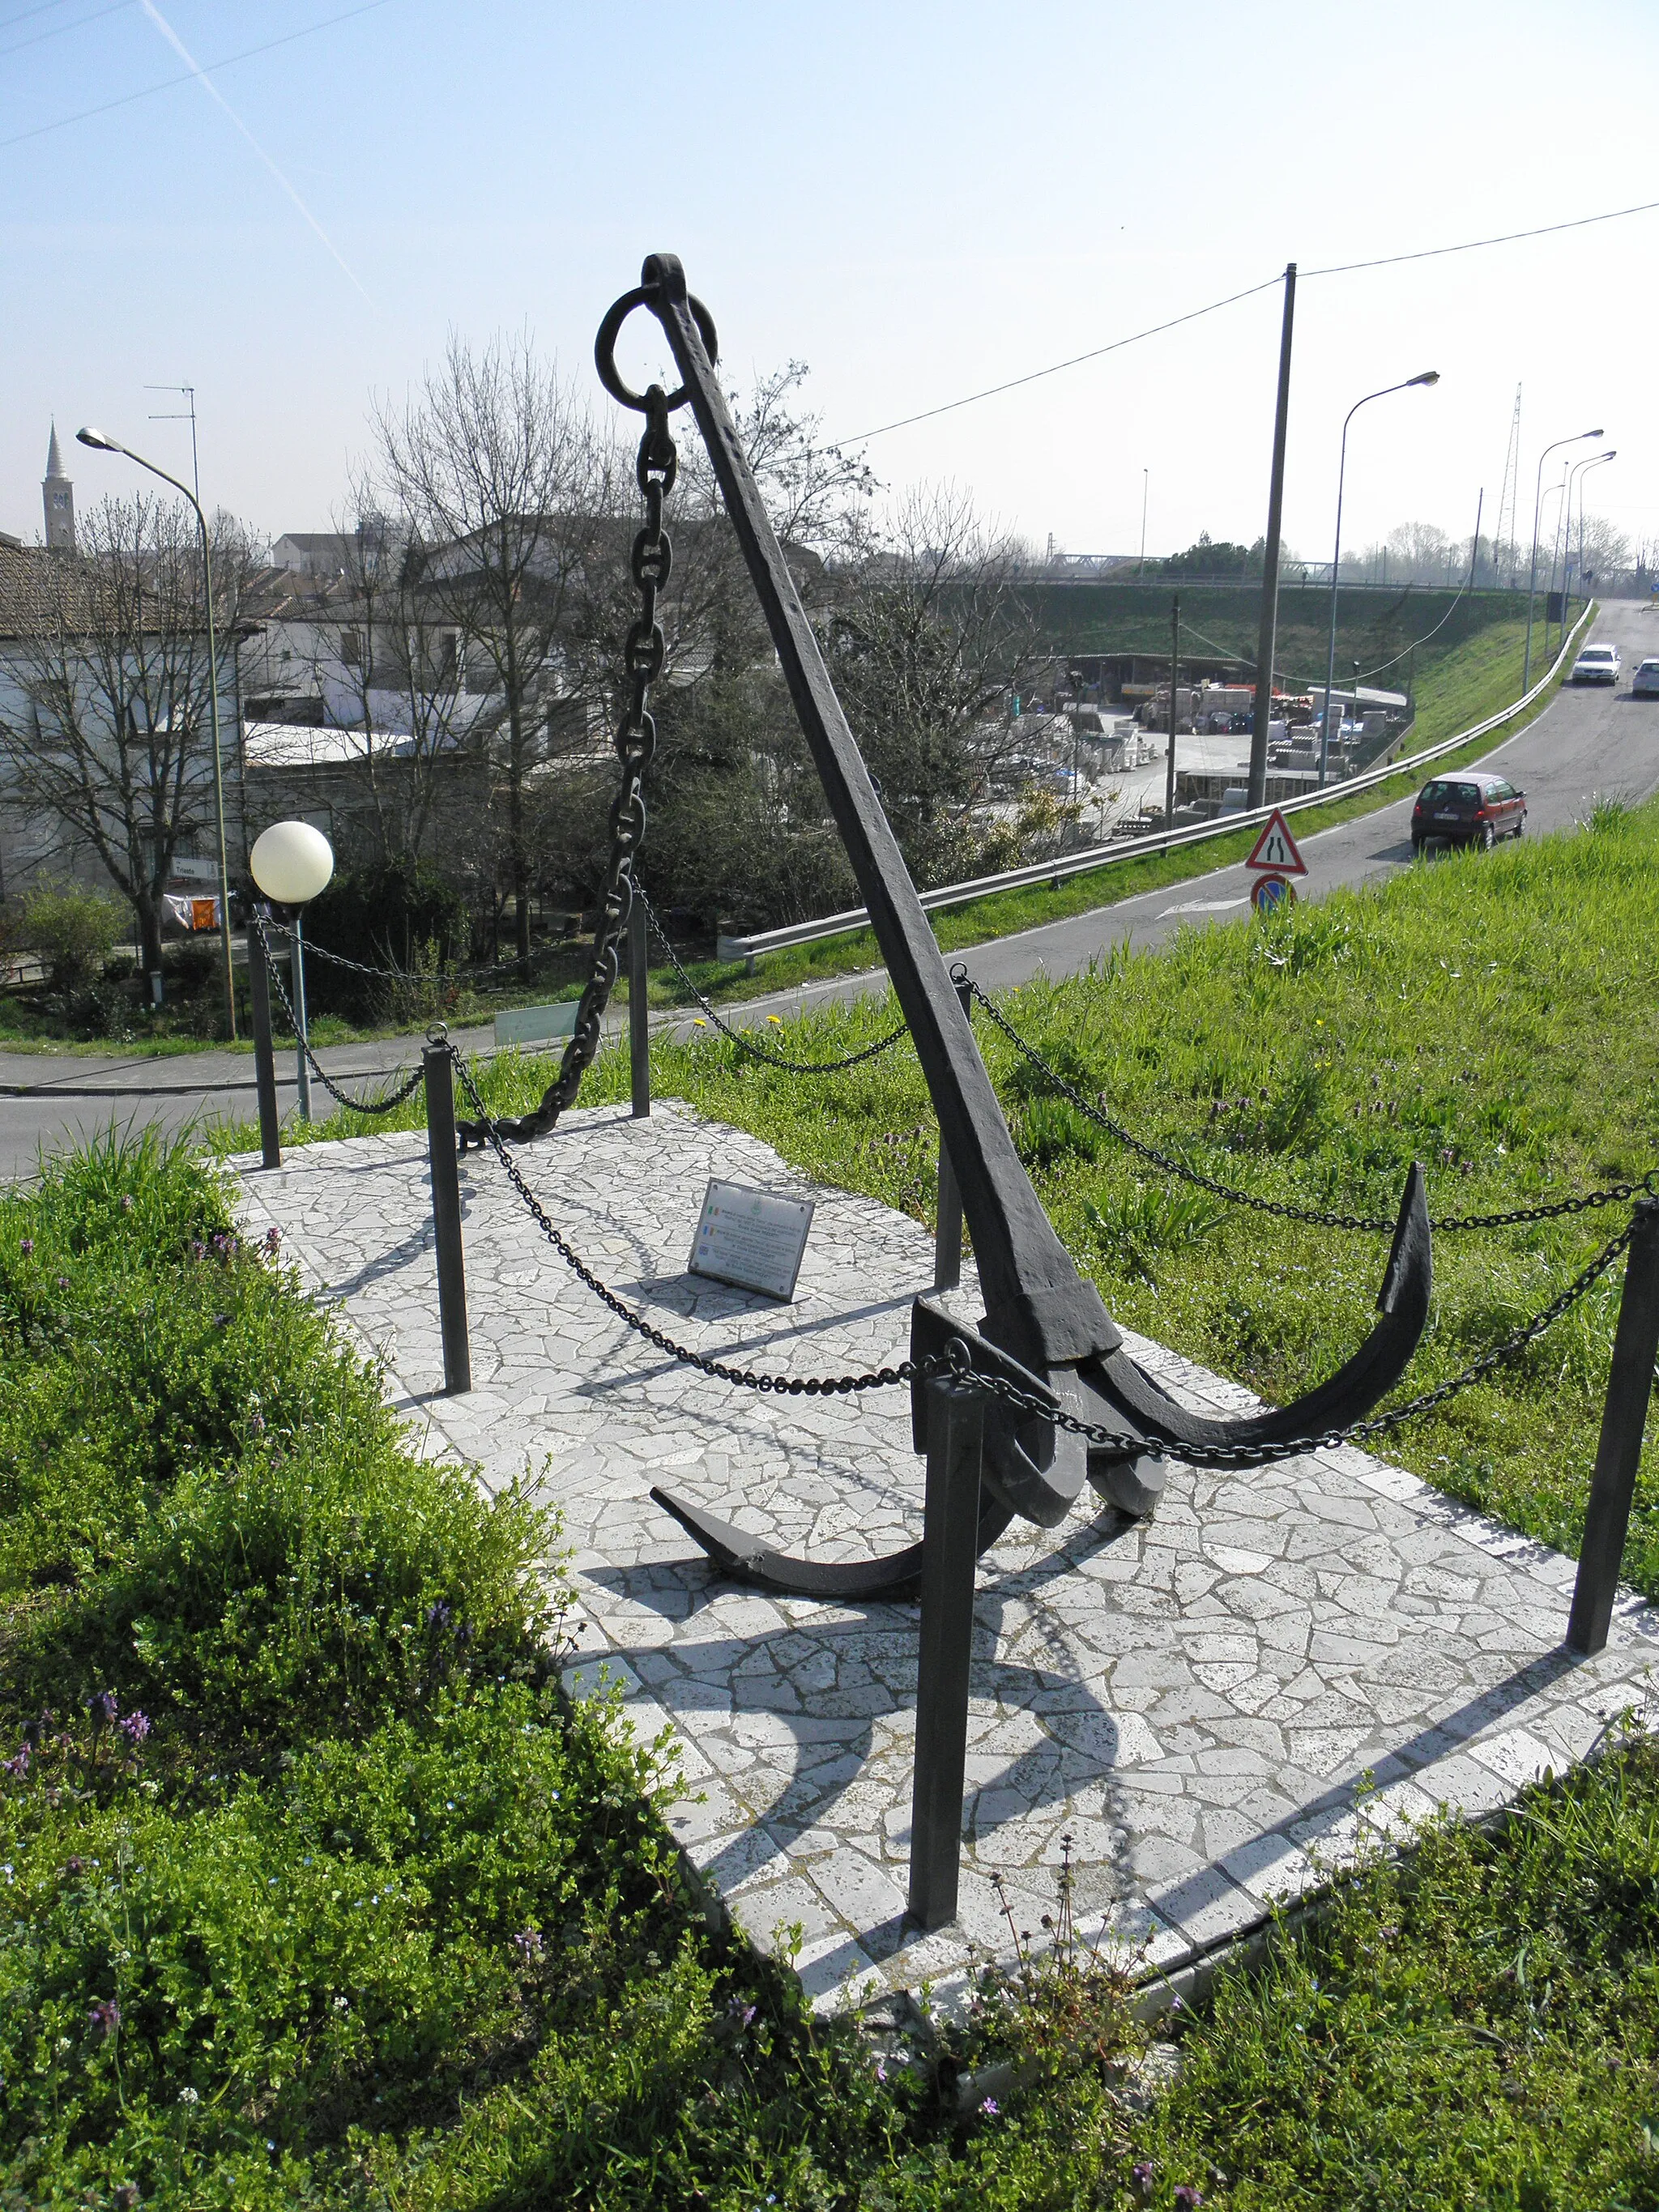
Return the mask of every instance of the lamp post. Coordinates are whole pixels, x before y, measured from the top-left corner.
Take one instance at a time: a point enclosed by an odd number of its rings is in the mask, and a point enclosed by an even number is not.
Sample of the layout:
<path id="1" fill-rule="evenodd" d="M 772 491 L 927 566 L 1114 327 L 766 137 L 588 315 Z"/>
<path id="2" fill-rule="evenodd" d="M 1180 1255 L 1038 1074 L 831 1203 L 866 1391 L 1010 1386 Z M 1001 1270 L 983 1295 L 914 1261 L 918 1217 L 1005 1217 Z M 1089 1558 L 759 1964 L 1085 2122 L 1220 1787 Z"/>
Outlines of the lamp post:
<path id="1" fill-rule="evenodd" d="M 1565 635 L 1565 600 L 1570 595 L 1572 547 L 1571 529 L 1571 508 L 1574 489 L 1578 490 L 1582 525 L 1583 490 L 1580 480 L 1586 471 L 1616 457 L 1617 449 L 1610 449 L 1600 455 L 1589 457 L 1572 464 L 1568 472 L 1568 491 L 1562 522 L 1564 619 Z"/>
<path id="2" fill-rule="evenodd" d="M 334 858 L 328 839 L 311 823 L 289 819 L 268 827 L 255 842 L 250 855 L 250 869 L 257 887 L 275 902 L 290 908 L 293 914 L 291 969 L 293 1008 L 296 1031 L 298 1112 L 303 1121 L 312 1118 L 307 1046 L 308 1041 L 303 969 L 302 915 L 304 907 L 321 892 L 332 876 Z"/>
<path id="3" fill-rule="evenodd" d="M 1581 592 L 1585 592 L 1583 534 L 1584 529 L 1584 504 L 1582 482 L 1579 489 L 1579 514 L 1578 519 L 1579 538 L 1578 574 Z M 1583 465 L 1585 471 L 1617 458 L 1617 449 L 1611 449 L 1605 453 L 1595 458 Z"/>
<path id="4" fill-rule="evenodd" d="M 1529 685 L 1531 642 L 1534 615 L 1540 521 L 1541 507 L 1543 465 L 1550 453 L 1562 447 L 1586 440 L 1600 438 L 1605 433 L 1600 427 L 1557 441 L 1545 447 L 1540 455 L 1535 487 L 1534 519 L 1530 561 L 1527 624 L 1521 694 L 1524 696 Z"/>
<path id="5" fill-rule="evenodd" d="M 219 914 L 223 986 L 228 1036 L 233 1042 L 237 1036 L 233 976 L 218 688 L 219 679 L 214 613 L 210 534 L 204 511 L 195 494 L 177 478 L 95 428 L 83 427 L 76 433 L 77 441 L 91 449 L 123 455 L 179 492 L 190 503 L 198 521 L 202 549 L 209 662 L 209 685 L 219 883 Z"/>
<path id="6" fill-rule="evenodd" d="M 1358 410 L 1375 399 L 1407 388 L 1432 386 L 1439 381 L 1439 372 L 1428 370 L 1397 384 L 1364 396 L 1350 408 L 1344 422 L 1340 447 L 1335 532 L 1332 567 L 1327 678 L 1320 751 L 1319 787 L 1323 789 L 1328 779 L 1330 737 L 1330 721 L 1335 656 L 1341 522 L 1346 464 L 1346 445 L 1349 425 Z"/>

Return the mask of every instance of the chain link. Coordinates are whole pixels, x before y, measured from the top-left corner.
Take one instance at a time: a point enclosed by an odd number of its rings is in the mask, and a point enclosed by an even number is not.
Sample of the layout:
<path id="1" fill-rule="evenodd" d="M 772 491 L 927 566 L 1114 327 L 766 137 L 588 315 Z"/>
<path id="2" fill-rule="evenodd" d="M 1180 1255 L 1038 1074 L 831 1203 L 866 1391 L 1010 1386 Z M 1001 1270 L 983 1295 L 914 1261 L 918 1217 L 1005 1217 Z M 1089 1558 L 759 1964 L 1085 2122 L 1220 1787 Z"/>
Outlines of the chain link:
<path id="1" fill-rule="evenodd" d="M 1018 1032 L 1007 1018 L 975 981 L 969 984 L 975 1000 L 1013 1046 L 1053 1087 L 1090 1121 L 1150 1164 L 1224 1200 L 1274 1218 L 1348 1231 L 1392 1235 L 1395 1219 L 1305 1208 L 1239 1189 L 1206 1175 L 1171 1154 L 1140 1139 L 1099 1106 L 1091 1102 Z M 1654 1195 L 1659 1179 L 1659 1169 L 1653 1169 L 1636 1182 L 1618 1184 L 1553 1202 L 1495 1213 L 1431 1219 L 1431 1227 L 1440 1233 L 1510 1226 L 1574 1215 Z M 969 982 L 965 964 L 958 963 L 952 969 L 952 981 Z"/>
<path id="2" fill-rule="evenodd" d="M 1626 1249 L 1637 1226 L 1638 1212 L 1557 1298 L 1447 1381 L 1387 1412 L 1340 1429 L 1283 1441 L 1231 1446 L 1160 1442 L 1084 1420 L 1000 1377 L 970 1369 L 959 1339 L 930 1358 L 836 1377 L 783 1376 L 735 1368 L 681 1345 L 630 1306 L 594 1274 L 554 1224 L 517 1168 L 464 1060 L 453 1043 L 447 1047 L 489 1149 L 493 1150 L 520 1200 L 565 1266 L 629 1328 L 673 1359 L 715 1379 L 760 1393 L 784 1395 L 849 1395 L 948 1376 L 962 1386 L 995 1397 L 1014 1412 L 1039 1417 L 1119 1457 L 1141 1457 L 1221 1470 L 1249 1468 L 1376 1437 L 1444 1403 L 1516 1357 L 1586 1295 Z"/>
<path id="3" fill-rule="evenodd" d="M 763 1049 L 724 1019 L 688 973 L 641 884 L 635 883 L 635 895 L 642 902 L 651 930 L 665 953 L 679 981 L 717 1030 L 749 1058 L 783 1073 L 813 1074 L 842 1072 L 876 1059 L 908 1034 L 908 1024 L 902 1020 L 877 1042 L 837 1060 L 827 1061 L 798 1061 Z"/>
<path id="4" fill-rule="evenodd" d="M 640 595 L 640 611 L 624 641 L 623 659 L 630 690 L 613 740 L 621 768 L 620 787 L 610 814 L 611 841 L 591 970 L 577 1006 L 573 1032 L 556 1076 L 535 1109 L 516 1120 L 489 1125 L 518 1143 L 547 1133 L 573 1102 L 601 1043 L 603 1018 L 619 973 L 618 948 L 632 908 L 634 859 L 647 829 L 642 779 L 654 753 L 656 729 L 649 708 L 651 687 L 663 668 L 666 641 L 658 617 L 659 599 L 672 575 L 672 544 L 663 526 L 664 503 L 678 474 L 678 453 L 668 426 L 669 399 L 662 386 L 653 384 L 643 398 L 646 426 L 636 456 L 636 479 L 645 503 L 645 519 L 633 542 L 629 569 Z M 457 1123 L 460 1150 L 485 1143 L 485 1123 L 474 1120 Z"/>
<path id="5" fill-rule="evenodd" d="M 371 1118 L 392 1112 L 406 1101 L 424 1080 L 424 1069 L 417 1066 L 397 1091 L 373 1103 L 355 1099 L 338 1087 L 316 1057 L 307 1038 L 301 1035 L 299 1021 L 283 979 L 280 965 L 274 956 L 264 917 L 255 909 L 252 918 L 266 963 L 267 973 L 313 1076 L 343 1109 Z"/>
<path id="6" fill-rule="evenodd" d="M 448 1047 L 462 1085 L 472 1104 L 483 1141 L 495 1153 L 522 1203 L 567 1267 L 629 1328 L 673 1359 L 712 1377 L 752 1391 L 784 1395 L 849 1395 L 960 1371 L 960 1359 L 953 1357 L 916 1363 L 908 1360 L 861 1374 L 833 1377 L 782 1376 L 736 1368 L 682 1346 L 629 1305 L 593 1273 L 555 1225 L 525 1180 L 505 1146 L 505 1127 L 491 1115 L 465 1061 L 453 1044 Z"/>

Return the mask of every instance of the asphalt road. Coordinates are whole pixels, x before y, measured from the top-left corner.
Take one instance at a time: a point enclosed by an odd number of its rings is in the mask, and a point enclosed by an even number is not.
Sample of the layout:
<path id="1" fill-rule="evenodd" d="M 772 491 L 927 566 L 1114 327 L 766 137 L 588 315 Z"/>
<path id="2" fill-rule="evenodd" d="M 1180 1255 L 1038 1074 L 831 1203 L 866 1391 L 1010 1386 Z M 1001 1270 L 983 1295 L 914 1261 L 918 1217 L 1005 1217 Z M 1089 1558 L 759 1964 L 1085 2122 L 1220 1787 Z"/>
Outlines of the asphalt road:
<path id="1" fill-rule="evenodd" d="M 249 1056 L 215 1052 L 158 1058 L 0 1053 L 0 1083 L 27 1085 L 42 1095 L 0 1098 L 0 1181 L 31 1175 L 40 1157 L 111 1125 L 155 1122 L 169 1130 L 223 1118 L 252 1121 L 256 1113 Z M 1565 689 L 1537 720 L 1484 758 L 1527 793 L 1527 836 L 1571 831 L 1599 796 L 1642 799 L 1659 789 L 1659 700 L 1632 700 L 1628 675 L 1638 659 L 1659 651 L 1659 617 L 1646 603 L 1615 602 L 1604 608 L 1591 635 L 1618 644 L 1626 665 L 1618 689 Z M 1182 927 L 1231 921 L 1247 914 L 1251 877 L 1237 866 L 979 946 L 964 957 L 986 989 L 1000 990 L 1037 975 L 1075 973 L 1114 945 L 1157 946 Z M 1303 842 L 1309 874 L 1297 889 L 1305 899 L 1334 887 L 1376 881 L 1411 863 L 1408 799 Z M 742 1004 L 726 1017 L 748 1027 L 763 1023 L 766 1015 L 884 990 L 885 974 L 878 969 Z M 330 1048 L 319 1058 L 351 1088 L 382 1071 L 414 1066 L 418 1038 Z M 285 1111 L 295 1097 L 291 1055 L 283 1055 L 289 1071 L 280 1095 Z M 489 1030 L 457 1033 L 464 1048 L 487 1046 Z M 684 1030 L 684 1017 L 655 1020 L 653 1029 Z"/>

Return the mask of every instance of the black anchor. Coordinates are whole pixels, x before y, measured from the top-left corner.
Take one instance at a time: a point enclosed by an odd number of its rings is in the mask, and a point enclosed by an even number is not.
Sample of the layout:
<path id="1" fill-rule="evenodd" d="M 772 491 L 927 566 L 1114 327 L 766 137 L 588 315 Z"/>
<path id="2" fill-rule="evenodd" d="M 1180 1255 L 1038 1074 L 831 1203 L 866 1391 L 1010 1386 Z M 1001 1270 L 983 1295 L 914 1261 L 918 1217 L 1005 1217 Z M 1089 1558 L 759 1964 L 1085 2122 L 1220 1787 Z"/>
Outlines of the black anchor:
<path id="1" fill-rule="evenodd" d="M 964 1328 L 930 1300 L 918 1299 L 913 1312 L 912 1356 L 921 1360 L 957 1339 L 969 1365 L 1012 1383 L 1051 1410 L 1164 1447 L 1242 1450 L 1322 1435 L 1354 1423 L 1400 1380 L 1426 1321 L 1431 1277 L 1430 1229 L 1420 1167 L 1408 1175 L 1379 1301 L 1380 1319 L 1361 1347 L 1328 1380 L 1287 1406 L 1233 1419 L 1203 1417 L 1180 1407 L 1131 1357 L 1096 1286 L 1082 1279 L 1055 1234 L 1018 1155 L 963 1010 L 826 669 L 714 374 L 713 318 L 689 294 L 678 258 L 662 253 L 647 258 L 640 285 L 607 313 L 595 350 L 601 381 L 623 404 L 644 407 L 616 370 L 614 344 L 627 312 L 642 305 L 659 319 L 684 384 L 668 404 L 690 400 L 767 621 L 791 696 L 847 850 L 919 1058 L 971 1230 L 986 1311 L 979 1332 Z M 993 1544 L 1017 1514 L 1043 1527 L 1058 1524 L 1089 1482 L 1119 1510 L 1142 1516 L 1153 1510 L 1166 1481 L 1166 1462 L 1121 1447 L 1102 1449 L 1039 1414 L 1014 1411 L 991 1398 L 987 1413 L 977 1547 Z M 827 1598 L 863 1598 L 915 1584 L 921 1568 L 920 1544 L 867 1562 L 820 1562 L 790 1556 L 660 1489 L 652 1493 L 726 1571 L 773 1590 Z M 926 1449 L 924 1392 L 915 1391 L 916 1449 Z"/>

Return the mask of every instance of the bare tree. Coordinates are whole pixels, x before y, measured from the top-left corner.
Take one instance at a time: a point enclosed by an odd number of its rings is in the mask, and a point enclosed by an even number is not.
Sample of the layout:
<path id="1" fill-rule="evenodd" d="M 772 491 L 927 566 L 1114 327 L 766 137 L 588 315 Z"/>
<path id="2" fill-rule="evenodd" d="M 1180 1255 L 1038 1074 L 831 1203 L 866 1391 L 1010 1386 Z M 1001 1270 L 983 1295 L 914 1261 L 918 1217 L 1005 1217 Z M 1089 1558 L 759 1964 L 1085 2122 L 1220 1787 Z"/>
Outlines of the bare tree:
<path id="1" fill-rule="evenodd" d="M 420 549 L 418 585 L 433 615 L 453 624 L 465 650 L 467 690 L 482 696 L 471 731 L 498 763 L 507 814 L 506 859 L 520 960 L 528 960 L 532 860 L 527 803 L 531 777 L 567 725 L 587 726 L 587 704 L 573 666 L 573 618 L 594 555 L 614 551 L 619 483 L 616 452 L 526 336 L 493 341 L 479 352 L 453 333 L 441 367 L 428 374 L 418 397 L 399 411 L 382 407 L 375 419 L 385 483 Z"/>
<path id="2" fill-rule="evenodd" d="M 1018 586 L 1022 565 L 1015 544 L 981 525 L 967 497 L 948 488 L 917 490 L 900 500 L 884 527 L 867 534 L 856 562 L 841 575 L 823 623 L 831 671 L 852 725 L 881 787 L 883 803 L 914 872 L 925 882 L 974 862 L 972 808 L 1012 739 L 1010 706 L 1020 671 L 1041 653 L 1035 617 Z"/>
<path id="3" fill-rule="evenodd" d="M 7 682 L 0 685 L 0 751 L 23 810 L 49 819 L 64 856 L 91 853 L 135 915 L 146 969 L 160 967 L 164 891 L 180 848 L 211 833 L 215 817 L 210 684 L 198 529 L 189 508 L 140 496 L 131 501 L 106 499 L 80 522 L 77 552 L 32 556 L 32 602 L 0 647 Z M 213 519 L 213 564 L 222 717 L 232 726 L 227 666 L 253 559 L 248 535 L 222 514 Z"/>
<path id="4" fill-rule="evenodd" d="M 335 574 L 315 577 L 296 603 L 309 641 L 309 676 L 331 722 L 353 730 L 360 744 L 374 860 L 420 858 L 448 783 L 461 782 L 476 805 L 480 781 L 465 742 L 480 702 L 466 695 L 465 639 L 459 626 L 424 581 L 425 552 L 410 516 L 388 508 L 371 480 L 361 474 L 353 483 L 344 514 L 334 518 L 340 552 Z"/>

